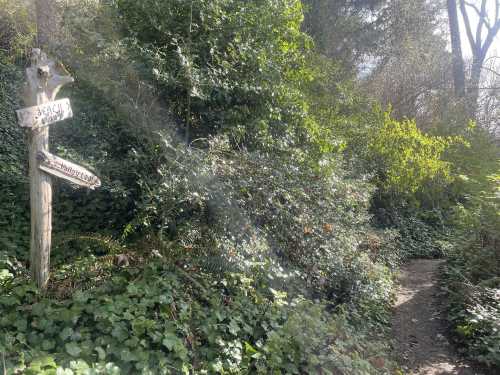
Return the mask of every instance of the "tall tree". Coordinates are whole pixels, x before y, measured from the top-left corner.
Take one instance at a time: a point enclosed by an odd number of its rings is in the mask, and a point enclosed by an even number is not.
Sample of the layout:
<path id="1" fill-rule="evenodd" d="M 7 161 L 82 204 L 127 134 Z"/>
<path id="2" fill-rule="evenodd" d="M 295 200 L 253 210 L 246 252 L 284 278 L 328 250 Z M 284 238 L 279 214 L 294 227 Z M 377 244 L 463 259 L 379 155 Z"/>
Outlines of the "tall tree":
<path id="1" fill-rule="evenodd" d="M 481 0 L 480 4 L 466 1 L 467 0 L 459 0 L 460 9 L 464 23 L 467 37 L 472 52 L 473 58 L 469 83 L 467 91 L 467 96 L 469 101 L 470 113 L 474 118 L 477 114 L 477 110 L 480 86 L 481 74 L 485 60 L 492 44 L 500 30 L 500 0 L 494 0 L 494 17 L 490 19 L 490 14 L 488 14 L 488 0 Z M 471 23 L 471 12 L 475 13 L 478 19 L 475 29 L 475 33 L 473 33 L 473 26 Z"/>
<path id="2" fill-rule="evenodd" d="M 461 44 L 459 24 L 457 5 L 456 0 L 447 0 L 447 8 L 449 19 L 449 24 L 451 40 L 453 69 L 453 76 L 455 95 L 457 97 L 465 97 L 465 72 Z"/>
<path id="3" fill-rule="evenodd" d="M 381 36 L 381 32 L 378 28 L 378 10 L 387 2 L 383 0 L 303 0 L 306 10 L 303 27 L 306 32 L 313 37 L 318 51 L 342 64 L 348 71 L 355 69 L 364 55 L 373 53 L 378 40 Z"/>
<path id="4" fill-rule="evenodd" d="M 375 66 L 363 82 L 366 92 L 384 106 L 391 105 L 395 118 L 416 118 L 420 127 L 426 128 L 433 123 L 436 113 L 436 103 L 440 97 L 447 96 L 451 75 L 449 71 L 450 55 L 446 50 L 447 42 L 439 32 L 441 28 L 440 15 L 442 11 L 441 4 L 424 0 L 392 0 L 381 12 L 381 26 L 384 31 L 384 36 L 377 47 Z"/>

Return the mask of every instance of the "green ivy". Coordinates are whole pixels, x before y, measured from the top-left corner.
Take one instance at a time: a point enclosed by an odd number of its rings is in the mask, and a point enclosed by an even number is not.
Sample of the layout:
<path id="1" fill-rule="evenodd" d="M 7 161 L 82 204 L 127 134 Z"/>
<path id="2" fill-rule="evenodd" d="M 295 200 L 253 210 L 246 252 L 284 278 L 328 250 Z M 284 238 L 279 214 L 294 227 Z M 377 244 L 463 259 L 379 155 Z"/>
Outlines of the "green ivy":
<path id="1" fill-rule="evenodd" d="M 383 355 L 387 349 L 381 342 L 367 341 L 364 335 L 369 333 L 351 326 L 344 314 L 332 315 L 320 304 L 301 299 L 288 298 L 287 294 L 267 287 L 264 275 L 251 278 L 241 273 L 226 273 L 215 278 L 205 273 L 190 273 L 168 265 L 161 261 L 152 261 L 141 270 L 134 268 L 117 271 L 109 281 L 96 289 L 76 292 L 70 299 L 58 300 L 45 297 L 32 286 L 18 278 L 2 288 L 0 328 L 0 353 L 4 353 L 9 374 L 18 371 L 52 373 L 59 365 L 77 373 L 118 373 L 138 372 L 146 374 L 167 373 L 290 373 L 313 372 L 320 368 L 328 373 L 340 370 L 351 374 L 362 370 L 375 374 L 383 370 L 374 368 L 370 360 Z M 331 337 L 338 341 L 333 347 L 329 344 Z"/>

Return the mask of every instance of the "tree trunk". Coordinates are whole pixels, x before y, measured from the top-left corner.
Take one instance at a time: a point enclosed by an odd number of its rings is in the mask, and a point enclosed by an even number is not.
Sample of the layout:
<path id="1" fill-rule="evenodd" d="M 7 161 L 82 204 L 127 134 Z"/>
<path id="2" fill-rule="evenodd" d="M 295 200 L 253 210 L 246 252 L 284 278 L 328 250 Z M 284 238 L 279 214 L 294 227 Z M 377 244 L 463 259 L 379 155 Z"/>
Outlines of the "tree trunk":
<path id="1" fill-rule="evenodd" d="M 465 72 L 462 51 L 461 46 L 460 33 L 456 0 L 447 0 L 447 5 L 449 20 L 452 52 L 453 70 L 453 76 L 455 96 L 461 98 L 465 97 Z"/>
<path id="2" fill-rule="evenodd" d="M 475 57 L 471 69 L 471 73 L 469 85 L 467 89 L 468 111 L 472 119 L 476 117 L 478 109 L 479 91 L 480 82 L 481 78 L 482 66 L 484 62 L 484 59 L 479 59 Z"/>

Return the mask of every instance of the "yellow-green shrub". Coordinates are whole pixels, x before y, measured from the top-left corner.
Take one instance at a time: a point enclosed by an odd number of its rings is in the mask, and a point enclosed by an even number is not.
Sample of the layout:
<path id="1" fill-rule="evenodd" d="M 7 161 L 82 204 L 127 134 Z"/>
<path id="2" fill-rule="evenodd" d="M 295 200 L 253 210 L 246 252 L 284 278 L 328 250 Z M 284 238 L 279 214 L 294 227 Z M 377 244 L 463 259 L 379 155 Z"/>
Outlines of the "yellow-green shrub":
<path id="1" fill-rule="evenodd" d="M 368 156 L 372 169 L 375 174 L 374 179 L 379 189 L 379 197 L 391 206 L 400 203 L 407 203 L 419 206 L 424 203 L 432 207 L 438 204 L 438 199 L 446 188 L 453 180 L 452 165 L 442 157 L 450 147 L 460 142 L 460 138 L 434 136 L 426 134 L 418 128 L 414 120 L 406 120 L 398 121 L 391 118 L 389 113 L 383 113 L 383 121 L 368 133 Z"/>

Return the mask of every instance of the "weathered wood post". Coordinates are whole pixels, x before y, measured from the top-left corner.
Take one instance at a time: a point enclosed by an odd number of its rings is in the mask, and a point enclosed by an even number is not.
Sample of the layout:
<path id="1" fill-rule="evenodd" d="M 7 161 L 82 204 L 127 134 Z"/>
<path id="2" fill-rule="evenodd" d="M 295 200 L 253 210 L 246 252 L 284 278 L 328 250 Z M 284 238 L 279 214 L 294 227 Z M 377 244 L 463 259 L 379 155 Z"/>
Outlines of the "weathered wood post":
<path id="1" fill-rule="evenodd" d="M 27 82 L 25 96 L 25 103 L 31 106 L 17 111 L 19 125 L 29 129 L 29 166 L 30 188 L 31 222 L 31 243 L 30 247 L 31 273 L 39 288 L 46 289 L 49 278 L 52 220 L 52 186 L 51 175 L 64 179 L 74 184 L 94 189 L 101 185 L 100 179 L 84 168 L 49 153 L 49 125 L 72 117 L 73 115 L 69 99 L 55 100 L 57 94 L 64 85 L 74 81 L 63 66 L 51 60 L 39 49 L 33 49 L 31 65 L 27 70 Z"/>
<path id="2" fill-rule="evenodd" d="M 36 120 L 47 116 L 39 108 L 30 126 L 29 145 L 29 167 L 30 189 L 31 223 L 30 263 L 32 276 L 39 288 L 46 288 L 49 276 L 52 222 L 52 184 L 51 177 L 39 169 L 39 153 L 49 151 L 49 126 L 36 126 Z M 25 96 L 26 103 L 30 106 L 39 106 L 53 101 L 62 86 L 74 81 L 62 66 L 48 59 L 46 55 L 39 49 L 34 49 L 32 53 L 31 65 L 27 70 L 27 90 Z"/>

